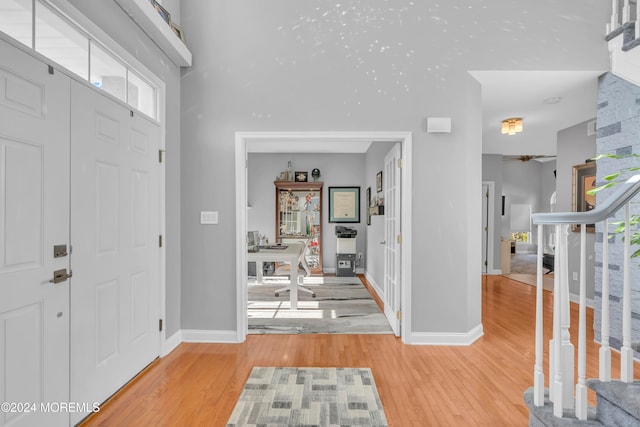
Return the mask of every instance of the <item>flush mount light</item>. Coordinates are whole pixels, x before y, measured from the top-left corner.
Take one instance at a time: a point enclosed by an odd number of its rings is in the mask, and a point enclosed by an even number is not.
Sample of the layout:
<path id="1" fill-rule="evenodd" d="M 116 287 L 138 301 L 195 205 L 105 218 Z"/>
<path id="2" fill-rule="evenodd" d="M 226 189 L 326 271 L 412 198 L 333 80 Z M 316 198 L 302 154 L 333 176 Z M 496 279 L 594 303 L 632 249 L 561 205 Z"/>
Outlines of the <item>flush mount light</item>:
<path id="1" fill-rule="evenodd" d="M 502 121 L 501 132 L 503 134 L 514 135 L 519 132 L 523 130 L 523 118 L 510 118 Z"/>

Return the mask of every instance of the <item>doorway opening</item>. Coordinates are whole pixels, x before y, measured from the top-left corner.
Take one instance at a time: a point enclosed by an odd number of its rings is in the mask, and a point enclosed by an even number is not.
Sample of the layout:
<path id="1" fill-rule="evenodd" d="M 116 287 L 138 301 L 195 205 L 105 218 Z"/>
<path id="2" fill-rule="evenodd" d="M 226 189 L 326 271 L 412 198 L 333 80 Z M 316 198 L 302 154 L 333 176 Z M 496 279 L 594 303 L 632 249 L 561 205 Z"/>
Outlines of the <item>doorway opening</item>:
<path id="1" fill-rule="evenodd" d="M 400 210 L 403 236 L 401 246 L 401 270 L 399 310 L 403 311 L 402 337 L 404 342 L 410 334 L 410 307 L 407 302 L 410 301 L 411 265 L 411 176 L 412 137 L 410 132 L 236 132 L 236 207 L 237 219 L 236 224 L 237 252 L 236 279 L 238 284 L 236 337 L 238 342 L 245 341 L 248 330 L 248 314 L 247 310 L 248 292 L 247 212 L 248 200 L 248 154 L 254 152 L 264 152 L 268 150 L 275 152 L 300 153 L 339 153 L 347 147 L 351 149 L 357 144 L 366 145 L 376 141 L 401 142 L 403 155 L 402 180 L 403 184 Z"/>

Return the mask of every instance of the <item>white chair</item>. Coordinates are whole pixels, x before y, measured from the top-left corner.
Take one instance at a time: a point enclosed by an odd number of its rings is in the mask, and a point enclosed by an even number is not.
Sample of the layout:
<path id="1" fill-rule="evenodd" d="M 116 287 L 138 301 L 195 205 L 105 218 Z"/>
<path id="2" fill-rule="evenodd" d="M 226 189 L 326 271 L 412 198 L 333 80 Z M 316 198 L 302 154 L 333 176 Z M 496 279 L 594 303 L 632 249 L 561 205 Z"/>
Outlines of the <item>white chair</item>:
<path id="1" fill-rule="evenodd" d="M 303 278 L 312 274 L 306 260 L 305 255 L 308 247 L 311 240 L 309 239 L 300 243 L 304 243 L 304 247 L 298 259 L 297 273 L 298 281 L 297 285 L 298 289 L 311 294 L 314 299 L 316 296 L 315 292 L 303 286 Z M 286 276 L 291 277 L 292 269 L 291 271 L 292 265 L 288 264 L 280 264 L 274 273 L 274 276 Z M 280 292 L 286 291 L 290 293 L 290 287 L 288 286 L 275 290 L 275 296 L 278 297 Z"/>

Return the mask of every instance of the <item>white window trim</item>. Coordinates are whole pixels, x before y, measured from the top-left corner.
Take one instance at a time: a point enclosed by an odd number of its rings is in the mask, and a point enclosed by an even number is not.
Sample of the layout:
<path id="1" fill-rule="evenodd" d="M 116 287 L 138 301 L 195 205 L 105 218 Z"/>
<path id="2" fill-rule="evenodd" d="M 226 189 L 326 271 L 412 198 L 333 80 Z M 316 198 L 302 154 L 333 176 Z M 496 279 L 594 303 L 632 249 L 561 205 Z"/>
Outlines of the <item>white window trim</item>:
<path id="1" fill-rule="evenodd" d="M 145 117 L 157 123 L 164 123 L 166 112 L 165 104 L 166 94 L 166 87 L 165 83 L 102 30 L 74 7 L 66 0 L 32 0 L 32 37 L 30 45 L 24 45 L 16 41 L 9 36 L 5 37 L 0 31 L 0 38 L 22 50 L 27 49 L 30 54 L 46 63 L 57 65 L 59 70 L 74 80 L 96 89 L 90 82 L 91 70 L 91 46 L 95 44 L 102 48 L 126 69 L 127 80 L 131 70 L 139 78 L 145 81 L 154 88 L 156 93 L 154 101 L 155 107 L 154 116 L 150 116 L 128 103 L 128 84 L 125 85 L 125 101 L 121 100 L 105 91 L 101 92 L 130 109 L 134 110 Z M 36 3 L 41 3 L 66 21 L 89 39 L 87 55 L 88 69 L 88 79 L 76 74 L 67 68 L 42 54 L 35 49 L 35 35 Z M 164 148 L 164 129 L 163 127 L 162 143 Z"/>

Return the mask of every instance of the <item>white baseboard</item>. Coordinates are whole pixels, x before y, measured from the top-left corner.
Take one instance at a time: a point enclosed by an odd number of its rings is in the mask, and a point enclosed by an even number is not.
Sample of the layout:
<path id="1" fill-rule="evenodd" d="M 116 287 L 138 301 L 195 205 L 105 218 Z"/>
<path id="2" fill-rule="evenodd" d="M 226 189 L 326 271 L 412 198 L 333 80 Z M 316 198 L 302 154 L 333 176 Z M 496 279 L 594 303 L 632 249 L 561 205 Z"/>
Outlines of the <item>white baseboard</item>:
<path id="1" fill-rule="evenodd" d="M 502 275 L 502 270 L 500 269 L 492 269 L 494 270 L 490 270 L 485 274 L 490 275 Z"/>
<path id="2" fill-rule="evenodd" d="M 160 357 L 164 357 L 173 351 L 183 341 L 182 336 L 182 330 L 179 330 L 170 337 L 165 340 L 161 347 L 161 352 Z"/>
<path id="3" fill-rule="evenodd" d="M 380 299 L 384 301 L 383 295 L 384 296 L 382 288 L 381 288 L 368 272 L 365 271 L 365 277 L 366 279 L 373 288 L 376 293 Z"/>
<path id="4" fill-rule="evenodd" d="M 571 293 L 570 294 L 570 301 L 576 304 L 579 304 L 580 300 L 579 299 L 579 295 Z M 594 300 L 590 299 L 586 299 L 586 306 L 590 308 L 594 308 Z"/>
<path id="5" fill-rule="evenodd" d="M 335 268 L 327 267 L 329 268 L 323 268 L 323 273 L 328 274 L 336 274 L 337 269 Z M 365 274 L 365 269 L 363 268 L 358 268 L 357 266 L 356 270 L 356 274 Z"/>
<path id="6" fill-rule="evenodd" d="M 238 335 L 236 331 L 203 330 L 182 330 L 182 341 L 185 342 L 210 343 L 239 343 L 238 339 Z"/>
<path id="7" fill-rule="evenodd" d="M 419 345 L 428 345 L 451 346 L 468 346 L 484 335 L 482 323 L 466 333 L 412 333 L 409 338 L 406 344 Z"/>

